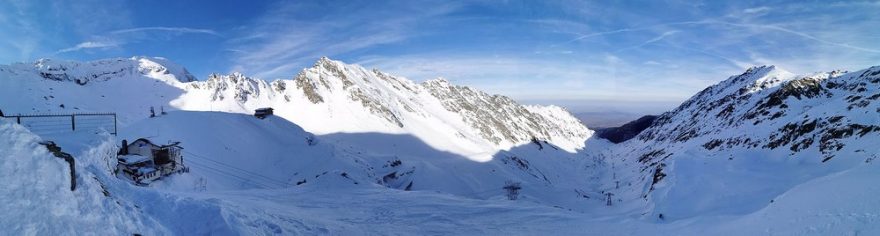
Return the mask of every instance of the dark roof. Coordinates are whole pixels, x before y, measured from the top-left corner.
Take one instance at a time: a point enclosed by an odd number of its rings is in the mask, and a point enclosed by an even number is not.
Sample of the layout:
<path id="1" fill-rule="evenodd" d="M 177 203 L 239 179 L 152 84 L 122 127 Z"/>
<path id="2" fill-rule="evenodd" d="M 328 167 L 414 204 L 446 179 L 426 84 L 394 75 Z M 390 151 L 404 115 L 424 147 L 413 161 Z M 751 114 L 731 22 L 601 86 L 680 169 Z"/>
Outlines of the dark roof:
<path id="1" fill-rule="evenodd" d="M 274 109 L 270 107 L 265 107 L 267 108 L 259 108 L 254 111 L 261 111 L 274 110 Z"/>
<path id="2" fill-rule="evenodd" d="M 179 146 L 180 142 L 172 142 L 171 144 L 163 145 L 157 145 L 145 138 L 139 138 L 128 145 L 130 146 L 139 141 L 142 141 L 147 143 L 153 146 L 161 148 L 172 147 L 177 147 L 182 149 L 183 148 Z"/>

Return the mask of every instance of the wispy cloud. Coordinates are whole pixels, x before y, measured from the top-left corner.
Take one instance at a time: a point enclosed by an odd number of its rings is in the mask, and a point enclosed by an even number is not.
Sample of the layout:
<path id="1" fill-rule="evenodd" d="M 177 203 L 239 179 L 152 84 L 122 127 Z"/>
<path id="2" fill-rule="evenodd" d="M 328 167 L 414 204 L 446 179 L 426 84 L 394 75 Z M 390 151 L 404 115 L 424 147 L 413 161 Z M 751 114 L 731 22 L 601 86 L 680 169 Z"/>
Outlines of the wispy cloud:
<path id="1" fill-rule="evenodd" d="M 225 69 L 238 71 L 268 79 L 292 76 L 321 56 L 362 64 L 420 80 L 442 76 L 466 84 L 521 99 L 548 97 L 561 98 L 594 98 L 644 100 L 684 98 L 708 85 L 753 65 L 772 63 L 794 72 L 840 69 L 858 69 L 877 64 L 880 59 L 878 1 L 801 2 L 769 2 L 709 1 L 698 3 L 676 0 L 634 3 L 629 1 L 481 1 L 453 2 L 438 0 L 425 0 L 401 2 L 351 1 L 278 1 L 249 4 L 245 7 L 217 5 L 217 9 L 206 9 L 227 18 L 215 21 L 180 19 L 172 26 L 159 18 L 192 12 L 185 7 L 168 5 L 160 12 L 125 1 L 81 0 L 17 0 L 0 3 L 0 57 L 5 62 L 48 56 L 69 57 L 76 59 L 144 53 L 170 57 L 202 74 Z M 136 20 L 140 25 L 134 25 L 133 16 L 157 16 Z"/>
<path id="2" fill-rule="evenodd" d="M 57 51 L 57 53 L 63 53 L 77 51 L 84 49 L 105 48 L 116 47 L 119 45 L 114 43 L 100 42 L 91 41 L 87 41 L 78 44 L 73 47 L 62 49 Z"/>
<path id="3" fill-rule="evenodd" d="M 128 11 L 120 6 L 119 1 L 103 2 L 99 3 L 93 0 L 74 1 L 70 0 L 46 1 L 40 0 L 16 1 L 0 1 L 0 39 L 0 59 L 3 63 L 30 60 L 40 57 L 50 56 L 57 52 L 58 47 L 70 41 L 69 35 L 90 34 L 107 27 L 125 27 L 128 22 Z M 102 7 L 94 7 L 98 4 Z"/>
<path id="4" fill-rule="evenodd" d="M 153 34 L 162 33 L 175 35 L 184 34 L 204 34 L 216 36 L 222 36 L 214 30 L 182 27 L 138 27 L 136 28 L 130 28 L 111 31 L 102 35 L 91 36 L 92 40 L 81 42 L 74 46 L 58 50 L 56 54 L 80 51 L 90 49 L 96 49 L 117 48 L 130 43 L 154 38 L 143 34 Z"/>
<path id="5" fill-rule="evenodd" d="M 701 20 L 699 21 L 686 21 L 665 23 L 659 24 L 655 24 L 647 26 L 640 27 L 626 28 L 617 29 L 608 31 L 604 31 L 586 34 L 580 34 L 579 36 L 569 40 L 562 44 L 568 44 L 574 42 L 596 37 L 618 34 L 624 33 L 644 31 L 656 30 L 657 28 L 669 26 L 681 25 L 704 24 L 710 23 L 709 20 Z"/>
<path id="6" fill-rule="evenodd" d="M 111 31 L 110 34 L 120 34 L 135 33 L 155 31 L 159 31 L 177 33 L 187 33 L 208 34 L 217 36 L 221 36 L 216 31 L 208 29 L 203 29 L 180 27 L 141 27 L 135 28 L 126 29 Z"/>
<path id="7" fill-rule="evenodd" d="M 706 19 L 697 21 L 687 21 L 666 23 L 634 28 L 624 28 L 615 30 L 599 32 L 581 35 L 564 43 L 569 43 L 595 37 L 631 32 L 654 30 L 661 27 L 681 25 L 723 25 L 755 29 L 777 31 L 787 33 L 806 39 L 821 43 L 859 51 L 874 53 L 880 53 L 880 49 L 870 48 L 852 45 L 848 43 L 837 42 L 830 40 L 817 37 L 808 33 L 786 28 L 781 26 L 770 24 L 759 24 L 737 23 L 714 19 Z M 679 32 L 678 30 L 664 32 L 662 35 L 646 42 L 646 44 L 652 43 L 661 40 L 667 36 Z"/>
<path id="8" fill-rule="evenodd" d="M 617 52 L 633 49 L 640 48 L 645 46 L 662 40 L 667 37 L 675 34 L 679 32 L 681 32 L 677 30 L 670 30 L 672 31 L 667 31 L 655 37 L 641 43 L 637 45 L 617 50 Z"/>
<path id="9" fill-rule="evenodd" d="M 413 37 L 418 37 L 426 33 L 425 29 L 418 30 L 419 24 L 434 17 L 446 14 L 454 10 L 458 4 L 444 2 L 424 3 L 399 3 L 387 4 L 370 2 L 366 4 L 354 1 L 344 4 L 325 5 L 300 2 L 285 2 L 281 3 L 238 33 L 239 37 L 231 38 L 228 43 L 232 47 L 228 51 L 234 53 L 233 68 L 244 69 L 258 77 L 284 77 L 289 76 L 302 67 L 312 63 L 321 56 L 329 56 L 333 57 L 360 50 L 368 49 L 375 46 L 400 42 Z M 322 12 L 322 18 L 304 18 L 302 12 Z"/>
<path id="10" fill-rule="evenodd" d="M 762 6 L 760 7 L 748 8 L 743 10 L 743 13 L 750 14 L 762 14 L 770 11 L 772 8 L 766 6 Z"/>
<path id="11" fill-rule="evenodd" d="M 852 45 L 845 43 L 837 42 L 820 38 L 807 33 L 790 29 L 775 25 L 751 24 L 734 23 L 728 22 L 715 21 L 711 23 L 751 28 L 756 29 L 762 29 L 771 30 L 788 33 L 806 39 L 821 43 L 859 51 L 874 53 L 880 53 L 880 49 L 876 49 L 857 46 Z"/>

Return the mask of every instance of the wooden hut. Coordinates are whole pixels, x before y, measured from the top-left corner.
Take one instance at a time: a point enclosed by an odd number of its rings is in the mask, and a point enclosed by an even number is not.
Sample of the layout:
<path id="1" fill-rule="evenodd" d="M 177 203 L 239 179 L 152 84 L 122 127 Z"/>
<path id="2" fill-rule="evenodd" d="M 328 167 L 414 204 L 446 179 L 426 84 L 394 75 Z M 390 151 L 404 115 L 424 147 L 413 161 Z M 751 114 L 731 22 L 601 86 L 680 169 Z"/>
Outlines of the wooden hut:
<path id="1" fill-rule="evenodd" d="M 266 117 L 270 115 L 273 115 L 275 109 L 268 107 L 264 108 L 260 108 L 255 110 L 254 116 L 260 119 L 264 119 Z"/>

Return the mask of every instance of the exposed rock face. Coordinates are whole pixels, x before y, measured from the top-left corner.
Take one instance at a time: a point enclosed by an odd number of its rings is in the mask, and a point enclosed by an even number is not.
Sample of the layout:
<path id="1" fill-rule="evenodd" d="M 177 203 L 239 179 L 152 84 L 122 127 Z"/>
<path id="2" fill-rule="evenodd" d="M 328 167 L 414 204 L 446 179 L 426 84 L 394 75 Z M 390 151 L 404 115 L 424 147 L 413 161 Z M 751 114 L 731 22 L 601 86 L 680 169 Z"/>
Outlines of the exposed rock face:
<path id="1" fill-rule="evenodd" d="M 796 76 L 771 66 L 752 68 L 745 72 L 704 90 L 674 110 L 663 115 L 637 138 L 644 143 L 669 143 L 670 147 L 695 142 L 710 150 L 739 147 L 743 148 L 790 149 L 792 155 L 804 150 L 821 151 L 823 158 L 831 158 L 838 149 L 836 140 L 853 136 L 862 137 L 870 134 L 877 135 L 876 117 L 880 104 L 875 102 L 880 96 L 880 67 L 873 67 L 862 71 L 847 73 L 837 71 L 806 76 Z M 729 132 L 737 130 L 744 132 Z"/>
<path id="2" fill-rule="evenodd" d="M 475 140 L 504 148 L 529 142 L 534 139 L 547 141 L 571 150 L 583 147 L 583 142 L 593 133 L 563 109 L 556 107 L 524 106 L 505 96 L 488 94 L 465 86 L 456 86 L 443 79 L 430 80 L 419 84 L 401 77 L 394 76 L 375 69 L 369 70 L 356 65 L 349 65 L 323 57 L 311 67 L 304 69 L 291 80 L 279 80 L 268 82 L 235 73 L 231 75 L 211 75 L 207 81 L 190 83 L 188 89 L 209 93 L 211 101 L 222 101 L 231 97 L 236 106 L 251 109 L 255 107 L 273 105 L 276 109 L 306 109 L 291 104 L 303 104 L 328 114 L 322 118 L 304 118 L 304 127 L 309 129 L 308 120 L 323 120 L 327 122 L 362 122 L 375 126 L 376 122 L 386 124 L 386 128 L 379 127 L 368 131 L 397 130 L 407 130 L 414 133 L 424 132 L 424 127 L 444 128 L 451 136 Z M 358 117 L 351 121 L 334 120 L 344 116 Z M 351 132 L 342 128 L 325 132 Z M 302 114 L 301 110 L 292 112 Z"/>
<path id="3" fill-rule="evenodd" d="M 304 69 L 290 80 L 278 80 L 270 82 L 237 73 L 226 75 L 213 74 L 203 81 L 198 81 L 184 68 L 161 58 L 134 57 L 125 59 L 111 59 L 86 62 L 73 62 L 41 60 L 32 65 L 22 64 L 0 67 L 4 73 L 22 73 L 24 77 L 36 77 L 48 80 L 72 82 L 99 90 L 102 86 L 112 87 L 128 85 L 152 88 L 144 91 L 148 96 L 138 93 L 123 94 L 140 97 L 127 105 L 141 110 L 168 105 L 168 109 L 203 110 L 244 113 L 252 113 L 255 108 L 273 107 L 278 115 L 286 118 L 317 134 L 377 132 L 414 135 L 442 149 L 452 150 L 459 148 L 471 153 L 491 153 L 492 149 L 504 149 L 538 140 L 546 141 L 571 152 L 583 147 L 585 140 L 593 133 L 560 107 L 524 106 L 505 96 L 488 94 L 472 88 L 453 85 L 441 79 L 418 83 L 373 69 L 369 70 L 357 65 L 349 65 L 323 57 L 311 67 Z M 72 104 L 76 107 L 106 110 L 119 110 L 92 104 Z M 50 89 L 43 100 L 51 100 L 56 96 Z M 101 86 L 88 86 L 102 81 Z M 129 114 L 134 118 L 141 114 Z"/>
<path id="4" fill-rule="evenodd" d="M 421 85 L 433 96 L 440 100 L 445 109 L 461 115 L 463 120 L 473 128 L 478 131 L 483 138 L 497 144 L 503 141 L 524 142 L 534 139 L 547 140 L 562 136 L 572 137 L 589 135 L 587 129 L 578 123 L 571 122 L 570 116 L 553 117 L 551 112 L 544 116 L 539 110 L 545 108 L 541 107 L 530 108 L 518 104 L 508 97 L 497 95 L 491 95 L 468 87 L 451 85 L 448 81 L 440 79 L 423 82 Z M 560 108 L 555 107 L 557 114 L 568 114 Z M 564 125 L 559 123 L 568 120 Z M 565 129 L 571 126 L 575 129 Z"/>
<path id="5" fill-rule="evenodd" d="M 618 167 L 627 166 L 639 177 L 630 184 L 637 186 L 649 186 L 643 190 L 629 189 L 635 193 L 646 199 L 657 184 L 661 184 L 669 178 L 679 182 L 686 182 L 691 180 L 675 180 L 677 174 L 688 174 L 687 171 L 676 172 L 674 165 L 680 158 L 689 163 L 714 158 L 726 160 L 759 158 L 773 161 L 788 160 L 816 165 L 842 160 L 841 165 L 846 165 L 879 155 L 874 143 L 880 139 L 880 101 L 880 66 L 854 72 L 842 72 L 838 71 L 801 76 L 797 76 L 772 66 L 752 67 L 742 74 L 727 79 L 700 92 L 675 109 L 658 117 L 652 125 L 630 140 L 612 148 L 606 155 L 619 156 Z M 805 176 L 801 173 L 790 172 L 792 176 Z M 749 160 L 758 163 L 763 160 Z"/>
<path id="6" fill-rule="evenodd" d="M 269 85 L 264 81 L 251 78 L 237 72 L 230 75 L 225 75 L 211 74 L 206 81 L 199 81 L 188 84 L 190 87 L 198 89 L 204 89 L 212 92 L 211 101 L 222 101 L 228 98 L 227 94 L 233 94 L 230 98 L 239 103 L 246 103 L 250 97 L 259 97 L 261 93 L 269 88 Z M 275 87 L 278 88 L 277 82 Z"/>

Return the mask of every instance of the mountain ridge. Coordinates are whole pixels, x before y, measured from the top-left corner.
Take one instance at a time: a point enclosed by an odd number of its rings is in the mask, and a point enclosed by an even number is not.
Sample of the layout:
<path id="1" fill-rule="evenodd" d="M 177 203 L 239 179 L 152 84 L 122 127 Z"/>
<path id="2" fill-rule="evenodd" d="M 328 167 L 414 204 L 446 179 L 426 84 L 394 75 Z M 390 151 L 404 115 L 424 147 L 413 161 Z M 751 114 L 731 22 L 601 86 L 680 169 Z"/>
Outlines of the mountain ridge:
<path id="1" fill-rule="evenodd" d="M 405 78 L 321 57 L 312 67 L 306 68 L 291 78 L 267 81 L 235 72 L 226 75 L 212 74 L 205 80 L 196 80 L 185 68 L 163 58 L 132 57 L 80 62 L 42 59 L 31 65 L 23 63 L 0 67 L 0 69 L 27 80 L 37 77 L 47 81 L 72 82 L 91 92 L 77 99 L 74 93 L 55 99 L 57 91 L 51 90 L 61 84 L 38 85 L 41 81 L 23 81 L 18 86 L 50 89 L 42 92 L 43 100 L 67 100 L 68 105 L 61 102 L 55 107 L 37 98 L 13 110 L 27 110 L 26 104 L 35 104 L 28 110 L 48 112 L 60 111 L 74 103 L 75 110 L 130 110 L 110 101 L 102 102 L 111 105 L 103 108 L 93 100 L 105 100 L 104 94 L 99 98 L 91 95 L 104 93 L 108 90 L 127 90 L 148 85 L 156 89 L 119 96 L 139 97 L 133 105 L 144 111 L 149 107 L 165 106 L 172 109 L 250 113 L 259 107 L 274 107 L 277 114 L 290 120 L 317 134 L 354 132 L 410 133 L 429 142 L 433 146 L 483 160 L 490 158 L 487 154 L 530 142 L 534 139 L 548 141 L 572 153 L 581 148 L 593 132 L 578 122 L 564 109 L 524 106 L 505 96 L 488 94 L 470 87 L 453 85 L 442 79 L 416 83 Z M 131 114 L 122 116 L 127 120 L 138 115 Z"/>
<path id="2" fill-rule="evenodd" d="M 650 212 L 678 219 L 714 212 L 733 212 L 764 207 L 760 202 L 742 203 L 737 210 L 731 203 L 754 197 L 769 198 L 793 186 L 799 181 L 806 181 L 860 165 L 877 157 L 880 152 L 870 143 L 880 138 L 880 117 L 876 116 L 880 109 L 880 66 L 852 72 L 836 71 L 803 75 L 796 75 L 772 66 L 752 67 L 742 74 L 730 77 L 698 93 L 673 110 L 663 114 L 649 127 L 632 139 L 611 148 L 604 154 L 620 157 L 612 161 L 629 186 L 635 186 L 622 191 L 622 198 L 635 199 L 652 199 L 646 205 Z M 710 196 L 700 198 L 684 195 L 686 191 L 700 193 L 724 192 L 726 197 Z M 736 183 L 752 183 L 767 182 L 766 186 L 744 186 Z M 700 199 L 691 205 L 681 203 L 681 199 Z M 697 173 L 712 173 L 715 179 L 706 177 Z"/>

